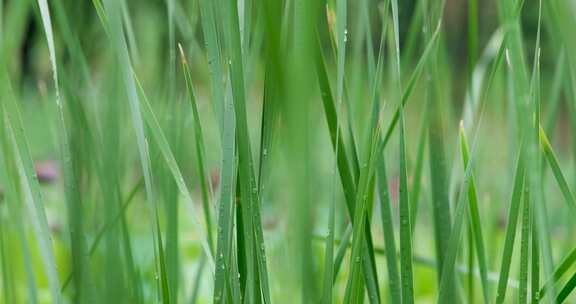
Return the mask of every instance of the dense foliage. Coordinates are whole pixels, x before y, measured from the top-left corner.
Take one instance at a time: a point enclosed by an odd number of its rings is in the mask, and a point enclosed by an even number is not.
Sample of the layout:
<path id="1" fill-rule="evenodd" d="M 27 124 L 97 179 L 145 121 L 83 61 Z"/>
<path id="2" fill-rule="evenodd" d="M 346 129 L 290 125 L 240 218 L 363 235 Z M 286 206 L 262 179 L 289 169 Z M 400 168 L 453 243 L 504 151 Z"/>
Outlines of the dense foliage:
<path id="1" fill-rule="evenodd" d="M 367 0 L 91 0 L 0 0 L 0 303 L 8 303 L 514 303 L 555 303 L 575 301 L 576 273 L 576 198 L 576 35 L 576 4 L 570 0 L 429 1 Z"/>

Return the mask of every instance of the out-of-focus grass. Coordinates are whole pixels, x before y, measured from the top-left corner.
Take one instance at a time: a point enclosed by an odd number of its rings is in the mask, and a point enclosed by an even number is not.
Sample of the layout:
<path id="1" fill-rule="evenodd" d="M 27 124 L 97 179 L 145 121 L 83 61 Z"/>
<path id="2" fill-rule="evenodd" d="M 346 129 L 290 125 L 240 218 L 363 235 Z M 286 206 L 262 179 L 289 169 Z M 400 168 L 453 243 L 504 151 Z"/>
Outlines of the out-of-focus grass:
<path id="1" fill-rule="evenodd" d="M 2 303 L 296 303 L 547 302 L 573 302 L 576 283 L 574 171 L 576 40 L 570 32 L 576 24 L 576 11 L 570 0 L 505 1 L 287 0 L 156 1 L 94 0 L 80 3 L 64 0 L 0 0 L 0 298 Z M 45 181 L 35 162 L 47 161 L 60 169 L 56 180 Z"/>

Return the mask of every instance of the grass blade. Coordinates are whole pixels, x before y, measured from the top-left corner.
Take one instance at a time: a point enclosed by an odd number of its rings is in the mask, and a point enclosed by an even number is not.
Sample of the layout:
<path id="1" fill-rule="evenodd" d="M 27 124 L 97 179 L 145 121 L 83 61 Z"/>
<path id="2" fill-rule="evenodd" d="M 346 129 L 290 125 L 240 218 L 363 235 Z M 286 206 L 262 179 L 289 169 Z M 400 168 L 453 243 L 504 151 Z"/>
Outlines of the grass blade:
<path id="1" fill-rule="evenodd" d="M 520 274 L 520 283 L 518 303 L 522 304 L 527 302 L 528 275 L 529 251 L 529 243 L 531 224 L 531 209 L 530 202 L 529 191 L 525 190 L 524 195 L 524 200 L 522 210 L 521 242 L 520 253 L 521 251 Z"/>
<path id="2" fill-rule="evenodd" d="M 212 220 L 210 204 L 210 197 L 213 197 L 212 188 L 209 177 L 207 175 L 207 167 L 205 161 L 205 152 L 203 135 L 200 118 L 198 112 L 197 104 L 192 81 L 192 77 L 188 63 L 181 45 L 179 43 L 179 48 L 181 57 L 182 65 L 184 72 L 188 96 L 192 110 L 194 124 L 196 144 L 197 165 L 201 188 L 204 217 L 208 240 L 208 245 L 213 255 L 214 255 L 212 228 Z"/>
<path id="3" fill-rule="evenodd" d="M 32 262 L 29 241 L 26 235 L 24 226 L 22 213 L 18 204 L 18 196 L 20 196 L 14 179 L 7 178 L 10 176 L 17 176 L 13 157 L 7 140 L 8 136 L 5 132 L 2 115 L 0 118 L 0 132 L 1 138 L 0 143 L 1 147 L 0 154 L 0 182 L 6 189 L 5 195 L 0 193 L 0 201 L 6 205 L 8 210 L 8 215 L 14 220 L 20 241 L 23 258 L 23 263 L 26 271 L 28 295 L 27 301 L 35 304 L 38 300 L 38 295 L 36 279 L 32 267 Z M 4 232 L 0 232 L 2 235 L 2 261 L 4 294 L 4 298 L 7 303 L 15 301 L 13 289 L 14 288 L 13 277 L 9 274 L 11 270 L 7 258 L 7 252 L 9 248 L 6 249 L 7 243 L 5 243 Z"/>
<path id="4" fill-rule="evenodd" d="M 427 139 L 427 135 L 428 115 L 424 112 L 424 117 L 421 124 L 419 134 L 418 147 L 415 166 L 413 175 L 413 185 L 410 197 L 409 199 L 411 203 L 410 214 L 412 228 L 410 230 L 415 231 L 419 206 L 420 198 L 420 194 L 422 186 L 422 177 L 423 173 L 424 157 Z M 416 237 L 413 235 L 413 239 Z"/>
<path id="5" fill-rule="evenodd" d="M 524 174 L 525 168 L 522 159 L 522 155 L 520 155 L 517 164 L 516 171 L 514 177 L 514 184 L 512 192 L 510 207 L 508 214 L 506 233 L 499 278 L 495 303 L 503 303 L 505 298 L 508 278 L 510 270 L 513 249 L 519 211 L 522 195 L 522 191 L 524 183 Z"/>
<path id="6" fill-rule="evenodd" d="M 214 289 L 214 303 L 223 303 L 226 297 L 232 297 L 232 289 L 225 290 L 227 281 L 232 277 L 235 285 L 237 280 L 233 278 L 235 275 L 229 273 L 232 269 L 232 243 L 234 222 L 235 206 L 235 177 L 236 173 L 235 148 L 236 143 L 235 138 L 235 131 L 234 110 L 231 100 L 227 98 L 223 110 L 222 152 L 220 196 L 219 200 L 217 244 Z M 234 297 L 232 303 L 238 303 L 241 299 Z"/>
<path id="7" fill-rule="evenodd" d="M 465 218 L 465 214 L 468 209 L 466 203 L 467 195 L 464 194 L 470 189 L 472 178 L 473 158 L 474 154 L 472 156 L 466 163 L 463 180 L 460 189 L 454 215 L 454 221 L 447 245 L 446 250 L 446 254 L 438 267 L 441 267 L 440 276 L 441 276 L 440 281 L 438 297 L 438 303 L 446 303 L 454 299 L 458 299 L 458 297 L 454 290 L 450 290 L 454 286 L 456 277 L 454 276 L 456 260 L 460 243 L 462 237 Z M 472 151 L 474 152 L 474 145 Z M 466 149 L 466 147 L 461 148 Z"/>
<path id="8" fill-rule="evenodd" d="M 548 280 L 541 288 L 538 293 L 540 296 L 544 296 L 547 291 L 548 290 L 561 279 L 561 278 L 576 262 L 576 248 L 574 248 L 562 261 L 557 267 L 554 272 L 553 277 Z"/>
<path id="9" fill-rule="evenodd" d="M 544 155 L 552 171 L 560 189 L 569 208 L 576 215 L 576 202 L 573 195 L 563 174 L 558 161 L 543 128 L 540 125 L 539 130 L 539 136 L 541 147 L 544 153 Z"/>
<path id="10" fill-rule="evenodd" d="M 400 121 L 400 191 L 399 189 L 400 197 L 400 253 L 401 257 L 400 261 L 400 265 L 402 284 L 402 303 L 414 303 L 414 301 L 412 259 L 412 238 L 410 212 L 410 207 L 408 197 L 408 187 L 406 167 L 406 155 L 404 123 L 404 119 L 403 108 L 401 108 Z"/>
<path id="11" fill-rule="evenodd" d="M 329 206 L 328 215 L 328 234 L 326 240 L 325 250 L 325 254 L 324 258 L 325 262 L 324 283 L 322 295 L 322 303 L 329 304 L 333 302 L 333 284 L 335 276 L 334 273 L 334 266 L 333 262 L 334 250 L 334 240 L 335 218 L 335 208 L 336 202 L 334 198 Z"/>
<path id="12" fill-rule="evenodd" d="M 232 266 L 234 262 L 232 242 L 234 225 L 235 201 L 236 149 L 236 126 L 234 107 L 231 99 L 226 97 L 224 92 L 229 92 L 225 80 L 230 79 L 224 76 L 219 28 L 215 16 L 220 16 L 218 8 L 213 1 L 199 1 L 202 29 L 204 35 L 208 59 L 208 64 L 210 79 L 210 87 L 214 101 L 213 105 L 219 121 L 222 150 L 221 168 L 220 173 L 221 180 L 218 213 L 218 227 L 216 251 L 216 260 L 214 284 L 214 303 L 221 303 L 227 299 L 236 303 L 240 302 L 238 275 Z M 247 277 L 242 277 L 243 282 Z M 231 289 L 238 290 L 234 293 Z M 234 282 L 228 285 L 230 281 Z"/>
<path id="13" fill-rule="evenodd" d="M 4 116 L 2 123 L 6 129 L 15 155 L 18 172 L 23 188 L 26 206 L 30 214 L 35 233 L 41 249 L 41 253 L 44 266 L 48 279 L 52 298 L 55 303 L 61 303 L 61 296 L 59 288 L 59 282 L 50 234 L 39 188 L 38 182 L 35 177 L 32 162 L 28 153 L 28 149 L 23 132 L 22 127 L 13 127 L 13 123 L 7 115 L 3 106 L 0 115 Z M 18 112 L 15 114 L 10 114 L 16 117 L 15 125 L 21 125 Z"/>
<path id="14" fill-rule="evenodd" d="M 7 261 L 7 257 L 6 240 L 4 222 L 0 220 L 0 263 L 2 271 L 3 295 L 4 300 L 6 303 L 17 302 L 15 295 L 16 293 L 14 289 L 14 280 L 12 274 L 14 273 Z"/>
<path id="15" fill-rule="evenodd" d="M 393 223 L 390 198 L 388 187 L 389 187 L 386 171 L 385 159 L 381 155 L 381 159 L 377 163 L 378 190 L 379 192 L 380 202 L 381 218 L 384 236 L 385 247 L 387 251 L 386 258 L 388 274 L 388 281 L 390 293 L 390 298 L 393 303 L 401 303 L 401 291 L 400 278 L 398 270 L 398 262 L 396 256 L 396 247 L 393 227 Z"/>
<path id="16" fill-rule="evenodd" d="M 539 240 L 536 220 L 533 215 L 532 222 L 532 248 L 531 283 L 531 300 L 533 304 L 539 302 L 541 297 L 540 284 L 540 261 Z"/>
<path id="17" fill-rule="evenodd" d="M 563 303 L 570 294 L 576 287 L 576 274 L 575 272 L 572 276 L 560 291 L 556 299 L 557 304 L 558 303 Z"/>
<path id="18" fill-rule="evenodd" d="M 478 206 L 478 202 L 474 176 L 471 176 L 470 186 L 467 191 L 468 195 L 469 209 L 469 218 L 472 230 L 472 235 L 480 272 L 482 290 L 485 304 L 489 302 L 489 294 L 487 272 L 488 272 L 486 258 L 483 233 L 482 232 L 482 226 L 480 218 L 480 214 Z M 465 132 L 461 125 L 460 134 L 461 151 L 463 162 L 463 166 L 467 168 L 469 161 L 469 150 Z"/>
<path id="19" fill-rule="evenodd" d="M 352 234 L 352 225 L 348 225 L 341 238 L 341 240 L 339 246 L 337 250 L 335 259 L 334 260 L 334 267 L 333 284 L 335 284 L 336 279 L 343 261 L 347 252 Z M 336 238 L 334 241 L 336 242 Z"/>
<path id="20" fill-rule="evenodd" d="M 158 243 L 157 241 L 158 249 L 157 247 L 158 252 L 160 279 L 161 291 L 160 296 L 161 294 L 161 303 L 171 303 L 170 288 L 168 276 L 166 268 L 166 261 L 162 239 L 162 234 L 160 233 L 158 235 Z M 160 232 L 160 226 L 159 219 L 160 218 L 156 217 L 155 221 L 157 231 Z"/>
<path id="21" fill-rule="evenodd" d="M 242 210 L 246 224 L 249 230 L 245 231 L 247 246 L 246 256 L 248 257 L 248 286 L 252 287 L 253 282 L 259 279 L 262 289 L 257 293 L 262 293 L 264 303 L 270 303 L 270 296 L 268 280 L 268 274 L 265 255 L 265 248 L 260 213 L 260 200 L 254 170 L 248 128 L 246 108 L 246 101 L 242 51 L 240 38 L 238 14 L 236 2 L 232 0 L 228 2 L 226 39 L 229 44 L 230 72 L 231 84 L 235 110 L 237 139 L 239 162 L 239 177 L 242 199 L 245 203 Z M 257 273 L 252 274 L 252 269 L 258 269 Z M 260 249 L 252 253 L 253 248 Z M 253 262 L 257 267 L 251 267 Z"/>
<path id="22" fill-rule="evenodd" d="M 220 46 L 219 34 L 215 17 L 215 13 L 217 6 L 214 6 L 214 1 L 200 0 L 199 3 L 201 18 L 202 29 L 205 39 L 205 43 L 207 52 L 211 91 L 214 99 L 214 103 L 215 111 L 220 123 L 220 130 L 221 136 L 223 136 L 224 128 L 224 114 L 225 100 L 224 94 L 225 90 L 224 79 L 227 78 L 223 76 L 224 70 L 223 72 L 222 56 Z"/>
<path id="23" fill-rule="evenodd" d="M 372 136 L 366 144 L 365 150 L 364 163 L 361 167 L 361 173 L 356 196 L 356 201 L 354 211 L 354 222 L 352 238 L 353 243 L 352 248 L 350 273 L 345 294 L 345 302 L 349 303 L 350 301 L 354 302 L 359 300 L 359 294 L 363 294 L 363 290 L 362 281 L 360 275 L 362 273 L 361 266 L 362 259 L 365 259 L 364 255 L 366 251 L 364 233 L 364 228 L 366 223 L 367 213 L 367 198 L 369 190 L 370 179 L 372 179 L 373 174 L 375 151 L 375 142 L 378 137 L 379 128 L 375 128 Z"/>
<path id="24" fill-rule="evenodd" d="M 51 296 L 54 303 L 61 303 L 62 299 L 54 252 L 42 197 L 34 169 L 32 160 L 22 121 L 18 104 L 13 100 L 9 81 L 4 71 L 2 69 L 0 76 L 4 85 L 4 91 L 9 93 L 4 97 L 0 106 L 0 125 L 7 137 L 13 153 L 17 171 L 23 193 L 25 205 L 29 213 L 40 250 L 43 264 L 49 284 Z"/>
<path id="25" fill-rule="evenodd" d="M 335 220 L 336 190 L 336 172 L 338 165 L 338 144 L 340 127 L 336 134 L 336 145 L 335 158 L 333 172 L 333 196 L 329 206 L 328 225 L 328 235 L 326 243 L 324 283 L 322 299 L 323 303 L 329 304 L 333 302 L 333 292 L 332 290 L 334 278 L 333 251 Z M 342 116 L 341 112 L 344 86 L 345 62 L 346 56 L 347 34 L 347 0 L 338 0 L 336 4 L 337 12 L 336 20 L 337 24 L 337 38 L 338 42 L 337 55 L 337 91 L 336 98 L 337 102 L 336 125 L 339 125 L 338 119 Z"/>
<path id="26" fill-rule="evenodd" d="M 449 187 L 450 179 L 447 163 L 447 156 L 445 150 L 445 128 L 443 116 L 441 111 L 442 105 L 442 101 L 440 95 L 442 89 L 437 65 L 438 63 L 438 45 L 431 45 L 431 55 L 430 59 L 426 64 L 426 76 L 436 80 L 427 83 L 426 90 L 426 101 L 429 105 L 430 115 L 428 134 L 429 144 L 429 170 L 431 174 L 431 180 L 432 202 L 434 225 L 434 235 L 436 254 L 439 266 L 437 276 L 439 284 L 439 299 L 446 301 L 457 301 L 454 275 L 452 265 L 446 264 L 445 262 L 450 254 L 455 255 L 456 250 L 452 251 L 449 250 L 451 239 L 455 242 L 460 239 L 459 235 L 460 231 L 452 228 L 452 217 L 450 207 Z M 425 35 L 428 41 L 435 41 L 429 32 L 430 25 L 425 25 Z M 444 273 L 444 270 L 450 271 L 450 273 Z M 459 209 L 463 210 L 464 206 Z"/>
<path id="27" fill-rule="evenodd" d="M 87 294 L 91 291 L 87 290 L 87 270 L 85 266 L 87 262 L 85 259 L 86 254 L 84 241 L 83 216 L 82 204 L 80 200 L 80 189 L 77 183 L 79 179 L 72 166 L 80 166 L 71 162 L 77 162 L 78 158 L 73 158 L 64 111 L 64 106 L 60 96 L 58 72 L 58 67 L 56 59 L 56 54 L 52 29 L 52 23 L 47 1 L 45 0 L 38 0 L 39 9 L 48 45 L 49 54 L 52 67 L 53 77 L 56 94 L 56 103 L 59 115 L 58 120 L 59 132 L 61 136 L 61 150 L 63 162 L 65 190 L 69 216 L 71 223 L 70 235 L 72 246 L 73 274 L 73 278 L 76 283 L 76 294 L 75 301 L 87 301 L 91 296 Z"/>

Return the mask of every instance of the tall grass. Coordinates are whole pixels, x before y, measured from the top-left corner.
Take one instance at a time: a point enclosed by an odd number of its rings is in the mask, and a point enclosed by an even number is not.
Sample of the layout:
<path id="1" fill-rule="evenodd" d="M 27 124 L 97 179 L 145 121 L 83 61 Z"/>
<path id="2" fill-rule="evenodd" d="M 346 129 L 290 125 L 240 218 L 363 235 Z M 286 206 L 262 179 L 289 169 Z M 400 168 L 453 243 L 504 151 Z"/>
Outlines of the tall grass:
<path id="1" fill-rule="evenodd" d="M 568 0 L 532 1 L 513 0 L 495 1 L 300 0 L 138 1 L 93 0 L 82 4 L 65 0 L 0 1 L 0 298 L 2 303 L 422 303 L 571 303 L 576 289 L 575 186 L 576 90 L 576 40 L 570 31 L 576 24 L 574 5 Z"/>

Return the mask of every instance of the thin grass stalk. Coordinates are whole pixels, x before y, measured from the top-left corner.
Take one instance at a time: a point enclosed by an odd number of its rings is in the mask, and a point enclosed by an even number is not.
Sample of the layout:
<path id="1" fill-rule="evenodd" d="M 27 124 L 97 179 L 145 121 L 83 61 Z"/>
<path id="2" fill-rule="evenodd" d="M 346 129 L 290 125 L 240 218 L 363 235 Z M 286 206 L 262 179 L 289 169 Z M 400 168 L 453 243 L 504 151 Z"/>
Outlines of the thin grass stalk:
<path id="1" fill-rule="evenodd" d="M 525 180 L 524 174 L 525 170 L 522 153 L 518 158 L 516 169 L 514 176 L 514 184 L 510 201 L 510 206 L 507 218 L 507 223 L 504 247 L 503 248 L 502 258 L 496 296 L 495 303 L 503 303 L 505 298 L 508 278 L 510 270 L 512 255 L 516 233 L 517 222 L 519 213 L 519 208 L 522 196 L 522 190 L 524 186 Z"/>
<path id="2" fill-rule="evenodd" d="M 531 217 L 530 194 L 529 190 L 525 187 L 524 196 L 524 201 L 522 207 L 522 223 L 521 227 L 520 268 L 520 275 L 519 279 L 520 283 L 520 286 L 518 294 L 518 303 L 523 304 L 527 303 L 528 291 L 528 276 L 529 270 L 528 266 L 529 260 L 529 245 L 530 241 L 531 229 Z"/>
<path id="3" fill-rule="evenodd" d="M 568 297 L 575 288 L 576 290 L 576 273 L 574 273 L 570 279 L 568 281 L 563 287 L 556 298 L 556 302 L 559 303 L 563 303 Z"/>
<path id="4" fill-rule="evenodd" d="M 481 108 L 479 124 L 476 127 L 474 135 L 471 157 L 466 162 L 463 180 L 458 193 L 459 193 L 454 213 L 454 221 L 447 245 L 446 253 L 442 264 L 439 263 L 441 277 L 439 286 L 438 299 L 439 303 L 444 303 L 459 298 L 458 294 L 456 294 L 450 288 L 456 284 L 455 270 L 455 265 L 458 253 L 459 245 L 462 237 L 466 211 L 468 210 L 466 202 L 467 198 L 466 191 L 470 188 L 473 177 L 473 168 L 477 136 L 482 120 L 484 108 Z M 460 147 L 467 150 L 466 146 Z M 467 141 L 463 140 L 464 144 Z"/>
<path id="5" fill-rule="evenodd" d="M 225 89 L 225 80 L 222 60 L 220 36 L 216 21 L 216 16 L 219 16 L 217 9 L 218 6 L 214 6 L 215 1 L 201 0 L 199 2 L 201 26 L 205 39 L 205 43 L 207 55 L 210 79 L 210 87 L 213 98 L 214 99 L 212 104 L 219 122 L 221 138 L 223 137 L 225 130 L 224 125 Z"/>
<path id="6" fill-rule="evenodd" d="M 473 95 L 473 73 L 477 58 L 478 22 L 478 5 L 476 0 L 468 0 L 468 7 L 467 15 L 468 19 L 468 27 L 467 36 L 468 40 L 467 51 L 467 73 L 468 88 L 467 93 L 469 95 Z M 473 232 L 474 228 L 472 225 L 472 218 L 470 218 L 468 226 L 468 265 L 469 269 L 474 269 L 474 249 Z M 475 293 L 473 276 L 469 274 L 468 279 L 468 302 L 474 302 Z M 488 294 L 484 293 L 485 304 L 488 300 Z M 471 100 L 472 96 L 466 96 Z M 474 187 L 474 181 L 472 181 L 472 187 Z M 470 205 L 469 212 L 472 209 Z M 469 201 L 471 201 L 471 197 L 469 197 Z"/>
<path id="7" fill-rule="evenodd" d="M 410 212 L 410 208 L 406 167 L 406 158 L 405 133 L 403 108 L 401 108 L 400 121 L 400 183 L 399 187 L 400 199 L 400 253 L 400 266 L 402 289 L 402 303 L 414 303 L 413 277 L 412 244 L 412 238 Z"/>
<path id="8" fill-rule="evenodd" d="M 214 245 L 212 229 L 212 219 L 210 203 L 210 197 L 213 197 L 213 190 L 209 176 L 207 174 L 207 166 L 205 160 L 205 155 L 206 155 L 202 128 L 195 95 L 192 81 L 192 77 L 188 63 L 182 46 L 179 43 L 179 48 L 181 57 L 182 65 L 184 72 L 188 96 L 193 115 L 195 132 L 194 135 L 196 143 L 196 150 L 198 174 L 200 180 L 204 218 L 208 240 L 207 238 L 208 245 L 213 255 L 214 255 Z"/>
<path id="9" fill-rule="evenodd" d="M 478 202 L 475 179 L 473 175 L 470 182 L 470 186 L 467 192 L 469 205 L 468 213 L 471 232 L 471 237 L 473 241 L 473 246 L 476 252 L 480 274 L 483 298 L 485 303 L 489 302 L 489 294 L 487 274 L 488 270 L 486 258 L 483 233 L 482 232 L 482 226 L 480 218 L 480 212 L 478 206 Z M 463 166 L 467 168 L 469 161 L 469 150 L 465 132 L 462 125 L 461 127 L 460 132 L 461 153 L 462 153 Z"/>
<path id="10" fill-rule="evenodd" d="M 345 294 L 345 302 L 355 301 L 359 300 L 359 293 L 363 293 L 363 282 L 360 277 L 361 273 L 361 264 L 366 247 L 364 245 L 365 239 L 363 238 L 364 234 L 363 228 L 365 227 L 367 212 L 366 206 L 370 180 L 373 174 L 373 169 L 376 146 L 375 142 L 378 137 L 379 128 L 377 127 L 373 132 L 372 138 L 365 144 L 365 152 L 364 161 L 361 167 L 361 176 L 359 181 L 354 213 L 354 222 L 352 238 L 353 243 L 352 248 L 350 273 Z M 375 300 L 371 296 L 371 301 Z"/>
<path id="11" fill-rule="evenodd" d="M 0 71 L 0 76 L 4 85 L 4 91 L 9 93 L 2 100 L 0 107 L 0 122 L 10 145 L 18 173 L 18 179 L 23 191 L 23 200 L 30 217 L 34 231 L 40 250 L 43 266 L 46 272 L 47 277 L 52 300 L 55 303 L 61 303 L 62 299 L 54 252 L 42 197 L 37 179 L 35 175 L 27 141 L 25 134 L 18 104 L 13 99 L 10 86 L 5 71 Z"/>
<path id="12" fill-rule="evenodd" d="M 335 158 L 332 175 L 333 182 L 332 183 L 332 198 L 329 204 L 328 217 L 328 235 L 325 248 L 325 264 L 324 283 L 322 295 L 322 301 L 327 304 L 333 302 L 333 289 L 334 273 L 333 256 L 335 220 L 336 196 L 336 172 L 338 164 L 338 143 L 336 142 Z M 337 0 L 337 14 L 336 18 L 337 26 L 338 45 L 337 52 L 338 56 L 337 65 L 337 91 L 336 98 L 337 102 L 336 125 L 339 125 L 339 119 L 342 115 L 341 112 L 344 84 L 346 50 L 347 36 L 347 0 Z M 339 135 L 340 128 L 337 128 L 336 139 L 338 141 Z"/>
<path id="13" fill-rule="evenodd" d="M 259 204 L 260 199 L 257 182 L 255 178 L 247 121 L 245 84 L 244 80 L 243 61 L 240 37 L 237 7 L 235 1 L 231 0 L 228 5 L 226 37 L 228 44 L 231 86 L 235 109 L 237 140 L 239 160 L 239 177 L 242 199 L 245 203 L 242 210 L 248 230 L 244 231 L 247 243 L 246 254 L 248 258 L 248 285 L 253 287 L 252 280 L 256 281 L 258 275 L 261 283 L 262 290 L 258 291 L 253 295 L 258 297 L 262 296 L 264 303 L 270 303 L 270 296 L 265 251 Z M 258 269 L 257 273 L 252 274 L 251 269 Z M 257 248 L 254 253 L 252 253 L 253 248 Z M 252 262 L 257 268 L 252 267 Z"/>
<path id="14" fill-rule="evenodd" d="M 377 168 L 378 186 L 380 202 L 381 218 L 384 235 L 385 248 L 388 253 L 386 255 L 386 259 L 388 275 L 388 282 L 391 301 L 395 303 L 401 303 L 401 292 L 400 277 L 398 269 L 398 263 L 396 255 L 396 247 L 394 233 L 392 214 L 388 180 L 387 178 L 385 161 L 382 155 L 381 159 L 377 161 Z"/>
<path id="15" fill-rule="evenodd" d="M 547 291 L 552 286 L 556 284 L 570 269 L 576 262 L 576 248 L 571 250 L 569 254 L 563 258 L 562 262 L 558 265 L 554 272 L 553 277 L 548 280 L 538 291 L 540 296 L 544 296 Z"/>
<path id="16" fill-rule="evenodd" d="M 224 120 L 222 139 L 222 168 L 221 172 L 220 193 L 218 212 L 218 225 L 214 287 L 214 295 L 213 300 L 215 304 L 224 302 L 225 297 L 231 298 L 233 294 L 229 284 L 226 289 L 226 282 L 235 275 L 231 274 L 232 264 L 232 243 L 234 223 L 235 205 L 235 177 L 236 173 L 235 150 L 235 131 L 234 110 L 231 101 L 227 100 L 223 110 Z M 240 297 L 233 297 L 233 303 L 238 303 L 241 301 Z M 235 283 L 237 280 L 237 275 L 235 280 L 233 277 Z"/>
<path id="17" fill-rule="evenodd" d="M 540 299 L 542 293 L 540 289 L 540 251 L 538 232 L 536 220 L 533 211 L 532 213 L 532 232 L 531 239 L 532 237 L 531 246 L 531 303 L 539 303 Z"/>
<path id="18" fill-rule="evenodd" d="M 413 179 L 413 184 L 409 199 L 411 203 L 410 211 L 411 211 L 410 217 L 411 219 L 411 230 L 414 232 L 416 228 L 417 218 L 418 211 L 420 202 L 420 194 L 422 187 L 422 179 L 424 163 L 424 157 L 427 140 L 427 133 L 428 117 L 427 113 L 423 113 L 423 117 L 420 128 L 419 134 L 417 155 L 416 158 L 416 163 L 414 168 Z M 415 238 L 415 235 L 413 235 L 413 242 Z"/>
<path id="19" fill-rule="evenodd" d="M 4 221 L 0 219 L 0 266 L 2 270 L 2 274 L 3 298 L 6 303 L 14 302 L 18 300 L 16 300 L 16 296 L 14 280 L 12 275 L 14 272 L 11 265 L 7 261 L 8 257 L 7 250 L 7 243 L 5 229 L 6 229 Z"/>

